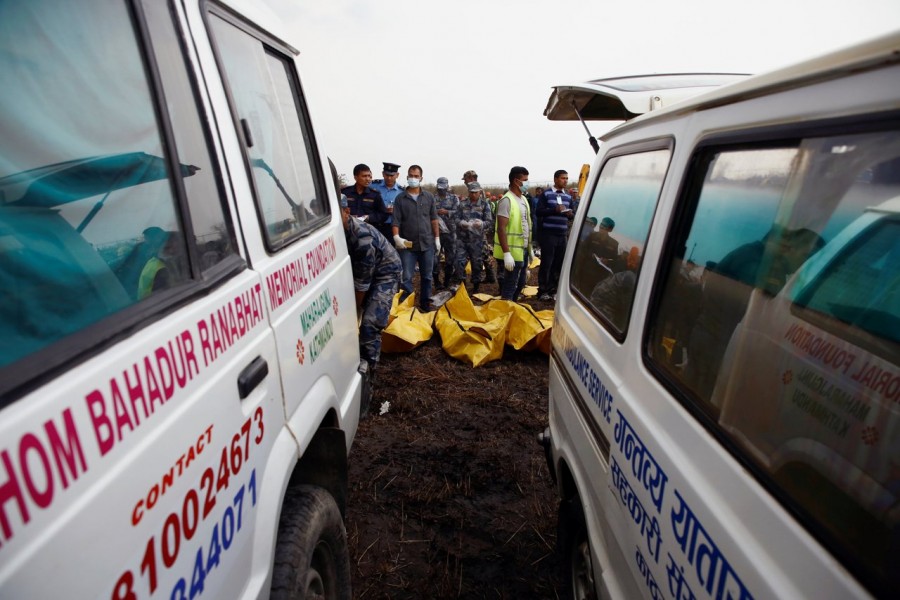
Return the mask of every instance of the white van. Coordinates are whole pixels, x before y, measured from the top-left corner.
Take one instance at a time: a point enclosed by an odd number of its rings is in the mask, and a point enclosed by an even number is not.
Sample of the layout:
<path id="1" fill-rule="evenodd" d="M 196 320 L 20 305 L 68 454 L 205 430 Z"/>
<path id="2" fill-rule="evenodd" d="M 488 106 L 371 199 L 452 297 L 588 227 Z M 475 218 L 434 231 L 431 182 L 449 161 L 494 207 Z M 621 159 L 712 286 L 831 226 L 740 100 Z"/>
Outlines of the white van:
<path id="1" fill-rule="evenodd" d="M 250 1 L 87 0 L 76 2 L 29 0 L 0 7 L 0 132 L 0 598 L 235 598 L 349 596 L 349 567 L 342 513 L 347 493 L 347 458 L 358 424 L 362 389 L 352 276 L 331 173 L 317 145 L 291 48 L 277 18 Z"/>
<path id="2" fill-rule="evenodd" d="M 560 497 L 560 539 L 568 598 L 896 598 L 900 589 L 900 147 L 900 33 L 765 75 L 752 77 L 632 119 L 605 134 L 569 242 L 557 299 L 550 370 L 549 429 L 543 437 Z M 622 108 L 606 97 L 610 118 L 621 119 Z M 552 106 L 546 116 L 571 119 Z"/>

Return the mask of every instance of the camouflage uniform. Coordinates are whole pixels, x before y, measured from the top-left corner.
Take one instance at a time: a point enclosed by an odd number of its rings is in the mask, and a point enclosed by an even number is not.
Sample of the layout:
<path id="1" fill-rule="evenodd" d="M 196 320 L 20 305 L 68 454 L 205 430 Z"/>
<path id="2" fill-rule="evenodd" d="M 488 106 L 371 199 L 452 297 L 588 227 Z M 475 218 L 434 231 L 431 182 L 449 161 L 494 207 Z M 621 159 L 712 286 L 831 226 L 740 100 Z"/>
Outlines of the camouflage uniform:
<path id="1" fill-rule="evenodd" d="M 443 284 L 440 283 L 439 273 L 440 269 L 440 257 L 435 254 L 433 265 L 433 279 L 437 288 L 449 286 L 455 273 L 454 264 L 456 256 L 456 244 L 459 215 L 458 211 L 461 200 L 454 194 L 447 192 L 446 196 L 435 195 L 436 205 L 436 210 L 446 209 L 450 214 L 442 215 L 438 214 L 438 218 L 446 224 L 447 232 L 440 228 L 441 251 L 444 255 L 444 275 Z"/>
<path id="2" fill-rule="evenodd" d="M 345 231 L 354 279 L 354 287 L 357 292 L 366 292 L 362 305 L 362 315 L 359 328 L 359 346 L 361 358 L 367 360 L 372 370 L 379 359 L 381 348 L 381 332 L 387 326 L 393 298 L 397 291 L 402 268 L 399 256 L 391 243 L 373 226 L 351 217 Z"/>
<path id="3" fill-rule="evenodd" d="M 461 199 L 459 207 L 459 225 L 457 230 L 456 275 L 461 282 L 465 279 L 464 269 L 467 259 L 471 265 L 472 270 L 471 279 L 473 285 L 477 287 L 482 280 L 482 266 L 484 251 L 487 246 L 485 242 L 485 235 L 488 230 L 492 230 L 492 214 L 488 202 L 481 196 L 474 204 L 467 198 Z"/>
<path id="4" fill-rule="evenodd" d="M 494 226 L 493 219 L 490 219 L 484 226 L 485 244 L 484 242 L 481 259 L 481 267 L 486 276 L 486 283 L 494 283 L 497 279 L 494 274 L 493 243 L 493 236 Z M 467 186 L 472 183 L 477 183 L 478 175 L 474 170 L 467 170 L 462 177 Z M 482 188 L 480 198 L 486 202 L 489 202 L 486 194 Z M 495 214 L 494 206 L 490 206 L 491 214 Z M 465 263 L 462 266 L 464 270 Z M 475 268 L 473 263 L 473 269 Z"/>

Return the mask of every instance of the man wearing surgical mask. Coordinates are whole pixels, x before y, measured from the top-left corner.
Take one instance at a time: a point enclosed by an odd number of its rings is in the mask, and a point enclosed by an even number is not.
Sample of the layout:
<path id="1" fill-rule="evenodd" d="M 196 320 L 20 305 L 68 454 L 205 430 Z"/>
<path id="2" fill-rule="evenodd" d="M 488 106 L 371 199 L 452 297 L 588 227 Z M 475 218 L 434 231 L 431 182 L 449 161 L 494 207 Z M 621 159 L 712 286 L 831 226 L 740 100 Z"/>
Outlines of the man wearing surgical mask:
<path id="1" fill-rule="evenodd" d="M 505 273 L 500 290 L 502 299 L 516 301 L 524 287 L 527 274 L 527 263 L 533 255 L 531 243 L 531 222 L 530 205 L 525 195 L 528 190 L 528 170 L 521 166 L 513 166 L 509 173 L 509 189 L 498 202 L 494 242 L 494 256 L 498 263 L 498 269 L 504 269 Z"/>
<path id="2" fill-rule="evenodd" d="M 423 312 L 431 311 L 431 302 L 433 262 L 440 250 L 440 235 L 436 201 L 433 195 L 421 188 L 423 169 L 418 165 L 412 165 L 408 168 L 407 187 L 394 201 L 392 234 L 395 245 L 399 252 L 403 268 L 401 284 L 401 302 L 414 291 L 412 281 L 416 265 L 419 267 L 420 283 L 418 305 Z"/>

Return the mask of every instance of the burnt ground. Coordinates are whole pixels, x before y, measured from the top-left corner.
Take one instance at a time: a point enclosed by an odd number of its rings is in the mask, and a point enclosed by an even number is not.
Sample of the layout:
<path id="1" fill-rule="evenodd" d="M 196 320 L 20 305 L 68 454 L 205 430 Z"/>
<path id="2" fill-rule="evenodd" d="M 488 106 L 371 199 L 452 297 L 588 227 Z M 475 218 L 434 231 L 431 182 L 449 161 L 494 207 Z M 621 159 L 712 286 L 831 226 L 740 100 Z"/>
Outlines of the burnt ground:
<path id="1" fill-rule="evenodd" d="M 537 435 L 547 426 L 548 357 L 540 352 L 518 352 L 506 347 L 503 359 L 475 369 L 448 356 L 441 348 L 439 335 L 410 353 L 382 355 L 371 416 L 361 422 L 350 457 L 350 493 L 346 522 L 350 553 L 354 598 L 557 598 L 559 566 L 555 550 L 557 502 Z M 552 307 L 552 303 L 524 300 L 538 310 Z M 391 403 L 387 414 L 378 415 L 382 402 Z M 496 284 L 481 290 L 496 294 Z"/>

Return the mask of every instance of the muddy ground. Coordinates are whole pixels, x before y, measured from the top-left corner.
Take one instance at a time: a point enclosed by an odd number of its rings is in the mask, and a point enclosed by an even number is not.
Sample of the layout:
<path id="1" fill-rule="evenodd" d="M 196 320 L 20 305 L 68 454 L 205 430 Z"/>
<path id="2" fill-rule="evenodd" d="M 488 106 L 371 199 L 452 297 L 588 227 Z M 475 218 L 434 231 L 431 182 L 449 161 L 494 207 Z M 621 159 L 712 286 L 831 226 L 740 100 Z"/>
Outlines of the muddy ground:
<path id="1" fill-rule="evenodd" d="M 557 598 L 559 562 L 555 553 L 557 504 L 543 453 L 535 438 L 547 425 L 548 356 L 540 352 L 519 352 L 506 348 L 503 359 L 475 369 L 448 356 L 442 349 L 437 334 L 431 341 L 407 354 L 382 355 L 372 416 L 361 422 L 350 458 L 350 494 L 346 519 L 355 599 L 487 598 Z M 552 307 L 552 303 L 525 299 L 538 310 Z M 381 402 L 391 403 L 387 414 L 378 415 Z M 494 285 L 481 290 L 496 294 Z"/>

